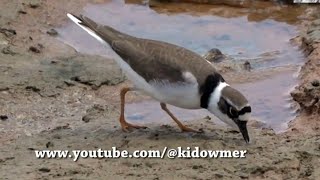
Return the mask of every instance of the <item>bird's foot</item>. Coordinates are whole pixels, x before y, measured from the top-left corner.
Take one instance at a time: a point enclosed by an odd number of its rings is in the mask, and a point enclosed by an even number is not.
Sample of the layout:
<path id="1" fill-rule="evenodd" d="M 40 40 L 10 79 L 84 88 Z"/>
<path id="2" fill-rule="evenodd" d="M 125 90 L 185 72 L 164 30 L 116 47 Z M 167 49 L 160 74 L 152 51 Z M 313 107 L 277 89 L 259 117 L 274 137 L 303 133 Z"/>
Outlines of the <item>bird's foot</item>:
<path id="1" fill-rule="evenodd" d="M 191 128 L 184 126 L 183 126 L 179 128 L 182 130 L 180 131 L 184 132 L 188 132 L 201 133 L 201 131 L 197 130 L 195 130 Z"/>
<path id="2" fill-rule="evenodd" d="M 147 127 L 146 126 L 134 125 L 127 122 L 123 122 L 122 124 L 121 122 L 121 127 L 124 132 L 129 132 L 130 127 L 131 128 L 140 129 L 146 129 Z"/>

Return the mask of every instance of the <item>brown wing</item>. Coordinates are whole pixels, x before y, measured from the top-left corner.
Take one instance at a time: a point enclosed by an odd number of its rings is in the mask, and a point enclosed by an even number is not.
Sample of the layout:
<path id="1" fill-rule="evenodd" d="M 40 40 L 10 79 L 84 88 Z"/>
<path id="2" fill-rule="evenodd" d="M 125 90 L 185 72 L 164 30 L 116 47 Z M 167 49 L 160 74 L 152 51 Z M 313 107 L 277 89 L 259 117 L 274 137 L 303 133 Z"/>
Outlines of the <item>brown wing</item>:
<path id="1" fill-rule="evenodd" d="M 183 82 L 185 81 L 182 74 L 183 72 L 188 71 L 192 73 L 196 77 L 199 84 L 203 84 L 208 75 L 213 74 L 216 72 L 212 64 L 203 59 L 201 56 L 185 48 L 168 43 L 165 42 L 138 38 L 120 32 L 108 26 L 99 25 L 87 17 L 80 16 L 81 24 L 86 26 L 93 30 L 103 39 L 108 42 L 114 51 L 125 61 L 130 65 L 132 69 L 145 79 L 148 81 L 167 81 L 174 82 L 178 81 Z"/>
<path id="2" fill-rule="evenodd" d="M 184 81 L 182 73 L 187 71 L 192 73 L 196 77 L 199 84 L 203 84 L 208 75 L 213 74 L 216 72 L 212 64 L 203 59 L 201 56 L 185 48 L 181 47 L 171 44 L 159 41 L 136 38 L 131 38 L 115 41 L 111 45 L 114 51 L 124 60 L 138 73 L 144 77 L 147 81 L 154 80 Z"/>
<path id="3" fill-rule="evenodd" d="M 183 79 L 182 72 L 183 72 L 181 68 L 172 64 L 168 64 L 166 61 L 162 61 L 162 59 L 157 56 L 156 52 L 151 49 L 146 47 L 146 44 L 142 44 L 138 43 L 139 39 L 134 40 L 133 42 L 125 39 L 121 40 L 117 40 L 112 42 L 111 46 L 114 51 L 125 61 L 129 64 L 131 68 L 141 76 L 148 82 L 153 81 L 159 81 L 180 82 L 184 82 L 184 77 Z"/>

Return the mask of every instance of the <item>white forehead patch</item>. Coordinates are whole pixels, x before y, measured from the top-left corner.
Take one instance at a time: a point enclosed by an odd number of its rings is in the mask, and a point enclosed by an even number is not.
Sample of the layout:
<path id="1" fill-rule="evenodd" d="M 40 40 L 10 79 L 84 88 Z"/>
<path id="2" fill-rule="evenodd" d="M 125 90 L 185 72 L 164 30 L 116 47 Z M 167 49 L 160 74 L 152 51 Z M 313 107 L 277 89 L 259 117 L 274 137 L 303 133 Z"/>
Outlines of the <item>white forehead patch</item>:
<path id="1" fill-rule="evenodd" d="M 190 72 L 187 71 L 183 73 L 183 76 L 186 81 L 193 84 L 198 82 L 197 81 L 197 80 L 195 76 Z"/>

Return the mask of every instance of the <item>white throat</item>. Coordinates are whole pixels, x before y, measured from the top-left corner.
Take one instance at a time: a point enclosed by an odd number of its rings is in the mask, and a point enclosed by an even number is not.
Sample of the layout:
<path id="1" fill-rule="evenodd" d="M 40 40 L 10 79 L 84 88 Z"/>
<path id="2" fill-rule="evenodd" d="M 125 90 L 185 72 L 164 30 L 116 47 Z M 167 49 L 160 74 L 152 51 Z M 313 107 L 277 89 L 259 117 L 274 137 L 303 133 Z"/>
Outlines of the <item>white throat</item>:
<path id="1" fill-rule="evenodd" d="M 220 82 L 218 85 L 211 94 L 210 99 L 209 106 L 212 105 L 210 106 L 215 105 L 217 105 L 218 101 L 219 102 L 221 95 L 221 93 L 223 89 L 224 88 L 230 85 L 225 82 Z"/>
<path id="2" fill-rule="evenodd" d="M 220 82 L 213 92 L 211 94 L 208 105 L 208 110 L 212 113 L 222 121 L 227 124 L 236 129 L 238 128 L 234 122 L 225 114 L 223 114 L 220 110 L 218 106 L 218 103 L 220 100 L 222 90 L 226 87 L 230 85 L 225 82 Z"/>

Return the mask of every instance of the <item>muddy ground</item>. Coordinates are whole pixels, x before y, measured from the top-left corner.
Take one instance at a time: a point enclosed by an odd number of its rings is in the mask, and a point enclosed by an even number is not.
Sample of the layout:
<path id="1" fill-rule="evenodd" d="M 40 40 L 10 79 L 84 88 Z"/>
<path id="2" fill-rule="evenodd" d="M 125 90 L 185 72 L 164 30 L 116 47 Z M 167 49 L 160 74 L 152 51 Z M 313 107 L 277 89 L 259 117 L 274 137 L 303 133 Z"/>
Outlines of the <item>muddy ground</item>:
<path id="1" fill-rule="evenodd" d="M 60 35 L 53 29 L 66 23 L 66 12 L 80 13 L 85 3 L 103 3 L 103 0 L 42 1 L 32 0 L 22 1 L 1 0 L 0 5 L 1 9 L 0 20 L 0 132 L 0 179 L 141 179 L 219 179 L 318 179 L 320 175 L 320 120 L 319 116 L 320 102 L 319 67 L 320 51 L 320 20 L 311 21 L 315 16 L 312 10 L 306 10 L 307 18 L 300 22 L 301 35 L 293 39 L 306 52 L 306 62 L 300 73 L 301 84 L 291 93 L 299 105 L 299 116 L 290 123 L 290 127 L 285 133 L 275 134 L 272 129 L 262 128 L 256 123 L 251 123 L 249 130 L 254 143 L 248 145 L 244 143 L 240 134 L 215 124 L 215 119 L 201 118 L 185 123 L 191 127 L 204 130 L 203 134 L 181 133 L 174 123 L 166 125 L 146 124 L 150 128 L 126 133 L 121 131 L 118 123 L 119 109 L 119 89 L 130 84 L 120 70 L 111 59 L 77 53 L 73 48 L 55 38 Z M 218 150 L 246 149 L 248 153 L 246 159 L 114 159 L 84 159 L 74 162 L 70 159 L 35 159 L 34 150 L 52 149 L 75 150 L 109 149 L 113 146 L 131 151 L 138 149 L 162 149 L 166 146 L 174 148 L 179 146 Z M 240 80 L 248 78 L 248 72 L 224 72 L 228 81 L 236 73 Z M 149 98 L 137 93 L 128 93 L 128 102 Z M 263 77 L 268 77 L 266 73 L 261 73 Z"/>

